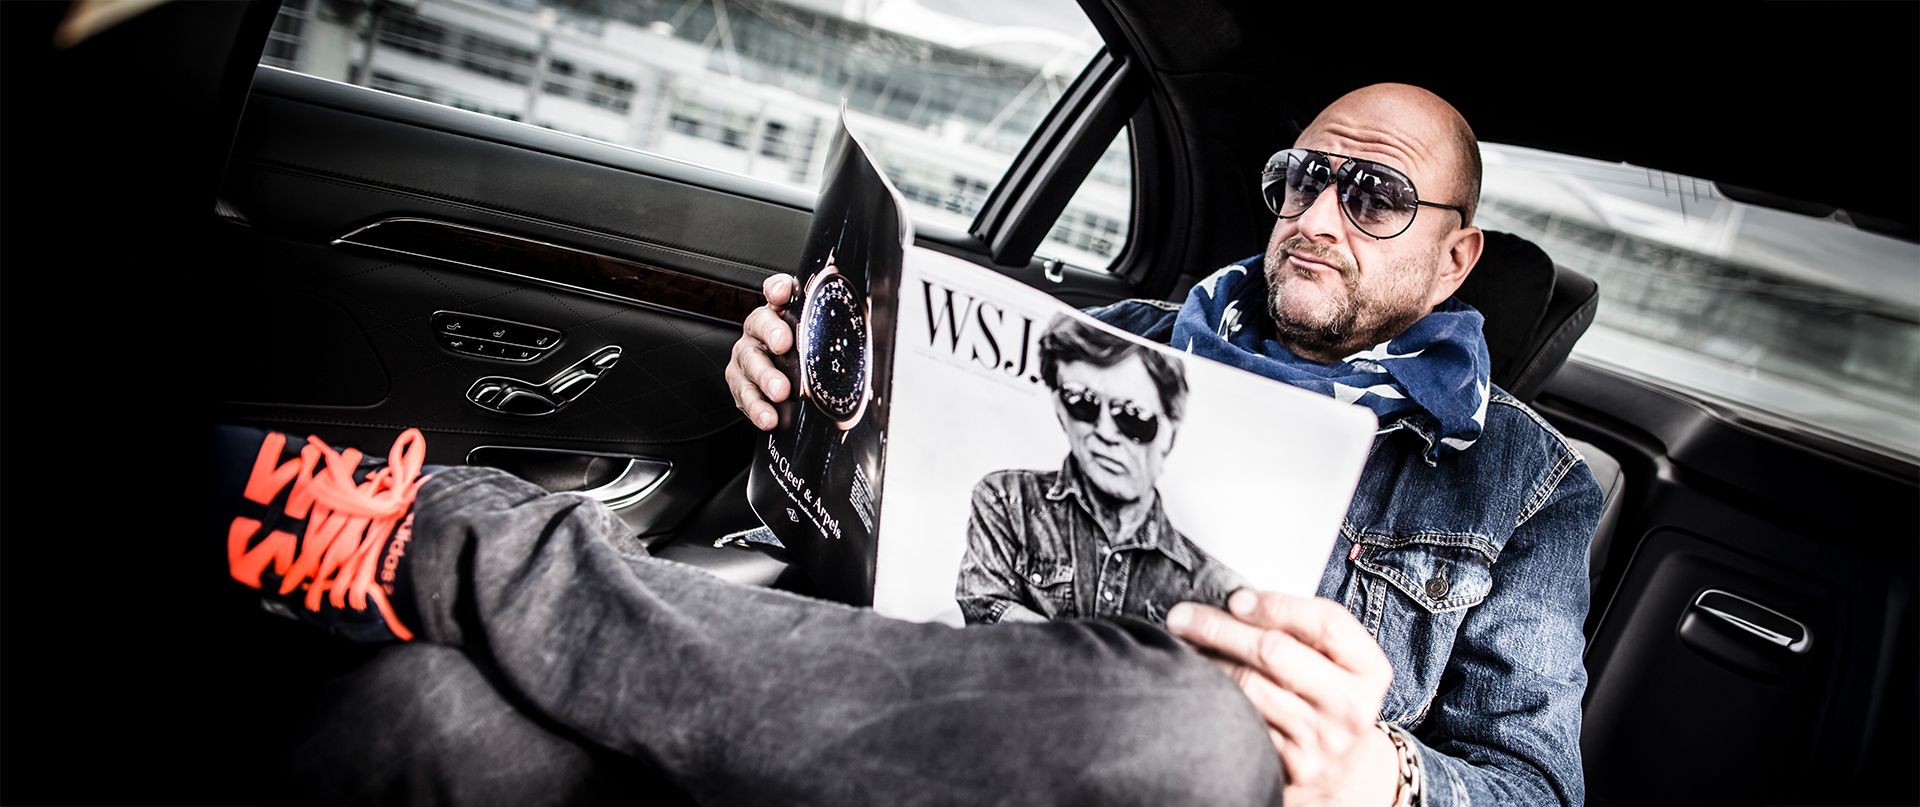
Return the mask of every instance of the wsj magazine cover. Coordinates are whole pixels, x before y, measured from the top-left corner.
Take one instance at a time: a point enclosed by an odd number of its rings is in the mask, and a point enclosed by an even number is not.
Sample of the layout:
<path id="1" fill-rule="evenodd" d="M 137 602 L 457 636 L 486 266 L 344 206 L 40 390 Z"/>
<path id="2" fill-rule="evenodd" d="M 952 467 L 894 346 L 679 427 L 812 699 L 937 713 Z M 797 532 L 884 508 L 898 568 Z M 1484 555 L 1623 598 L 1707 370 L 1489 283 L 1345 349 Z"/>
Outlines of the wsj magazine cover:
<path id="1" fill-rule="evenodd" d="M 1241 585 L 1312 595 L 1327 561 L 1378 423 L 1370 411 L 1126 334 L 989 269 L 912 244 L 911 229 L 894 190 L 843 124 L 798 277 L 803 292 L 787 312 L 797 337 L 786 366 L 799 394 L 782 405 L 780 426 L 762 440 L 748 489 L 755 511 L 826 594 L 902 618 L 960 624 L 1127 615 L 1159 622 L 1173 604 L 1187 599 L 1219 603 Z"/>

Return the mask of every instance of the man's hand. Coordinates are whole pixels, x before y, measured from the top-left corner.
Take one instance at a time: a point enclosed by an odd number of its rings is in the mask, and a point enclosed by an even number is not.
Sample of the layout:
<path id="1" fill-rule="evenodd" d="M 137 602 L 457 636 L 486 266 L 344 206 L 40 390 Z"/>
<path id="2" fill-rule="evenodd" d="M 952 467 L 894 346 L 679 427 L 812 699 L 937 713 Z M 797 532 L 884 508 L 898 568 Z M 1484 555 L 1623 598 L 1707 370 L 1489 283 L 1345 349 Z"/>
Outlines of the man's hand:
<path id="1" fill-rule="evenodd" d="M 724 375 L 737 407 L 761 430 L 772 430 L 779 420 L 773 404 L 785 400 L 791 392 L 791 384 L 783 372 L 776 367 L 772 357 L 786 353 L 793 345 L 793 332 L 783 317 L 784 309 L 791 300 L 798 280 L 792 275 L 775 274 L 763 282 L 763 294 L 767 304 L 752 311 L 743 322 L 743 335 L 735 344 Z"/>
<path id="2" fill-rule="evenodd" d="M 1345 804 L 1386 807 L 1392 803 L 1398 780 L 1398 756 L 1390 740 L 1375 726 L 1392 674 L 1389 662 L 1367 631 L 1348 611 L 1330 600 L 1242 589 L 1229 598 L 1229 612 L 1193 603 L 1182 603 L 1170 611 L 1166 623 L 1176 635 L 1214 656 L 1264 717 L 1288 777 L 1284 800 L 1288 804 Z"/>

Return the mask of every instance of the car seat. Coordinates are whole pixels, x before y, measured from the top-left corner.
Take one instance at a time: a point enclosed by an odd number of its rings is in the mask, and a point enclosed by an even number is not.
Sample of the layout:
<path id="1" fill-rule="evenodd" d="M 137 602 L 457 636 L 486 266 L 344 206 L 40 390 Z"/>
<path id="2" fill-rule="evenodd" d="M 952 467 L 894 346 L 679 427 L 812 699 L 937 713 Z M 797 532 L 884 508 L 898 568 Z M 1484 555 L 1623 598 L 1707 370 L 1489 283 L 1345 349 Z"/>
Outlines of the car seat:
<path id="1" fill-rule="evenodd" d="M 1480 261 L 1456 294 L 1486 317 L 1485 332 L 1491 360 L 1493 381 L 1521 401 L 1531 403 L 1554 373 L 1565 363 L 1573 345 L 1591 324 L 1598 306 L 1598 283 L 1574 270 L 1554 263 L 1542 249 L 1524 238 L 1503 232 L 1485 231 L 1486 243 Z M 1589 443 L 1571 438 L 1568 442 L 1585 458 L 1601 488 L 1606 505 L 1588 548 L 1590 585 L 1604 566 L 1621 509 L 1624 475 L 1617 459 Z"/>

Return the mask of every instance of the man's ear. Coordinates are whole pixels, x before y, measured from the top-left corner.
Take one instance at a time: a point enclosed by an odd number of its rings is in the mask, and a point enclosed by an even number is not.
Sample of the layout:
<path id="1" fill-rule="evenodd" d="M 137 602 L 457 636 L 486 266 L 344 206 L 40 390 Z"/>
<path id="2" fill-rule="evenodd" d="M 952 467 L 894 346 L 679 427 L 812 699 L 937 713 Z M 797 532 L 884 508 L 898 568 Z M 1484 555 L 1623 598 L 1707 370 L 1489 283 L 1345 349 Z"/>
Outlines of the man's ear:
<path id="1" fill-rule="evenodd" d="M 1464 282 L 1478 261 L 1484 248 L 1484 233 L 1479 227 L 1469 226 L 1452 232 L 1442 245 L 1443 252 L 1439 271 L 1435 278 L 1433 290 L 1429 300 L 1429 306 L 1437 306 L 1451 296 Z"/>

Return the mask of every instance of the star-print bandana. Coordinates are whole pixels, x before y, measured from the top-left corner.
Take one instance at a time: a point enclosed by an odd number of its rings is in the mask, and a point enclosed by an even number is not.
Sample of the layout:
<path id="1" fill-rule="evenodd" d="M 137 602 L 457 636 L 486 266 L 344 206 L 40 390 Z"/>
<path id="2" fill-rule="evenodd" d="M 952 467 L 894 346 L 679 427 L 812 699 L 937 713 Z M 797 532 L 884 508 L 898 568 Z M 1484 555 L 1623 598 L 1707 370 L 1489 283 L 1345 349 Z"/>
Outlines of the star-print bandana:
<path id="1" fill-rule="evenodd" d="M 1333 364 L 1321 364 L 1298 357 L 1272 336 L 1268 320 L 1263 255 L 1228 265 L 1194 287 L 1176 317 L 1171 344 L 1177 348 L 1373 410 L 1385 429 L 1410 427 L 1429 442 L 1428 461 L 1470 448 L 1484 429 L 1490 386 L 1490 361 L 1483 333 L 1484 316 L 1470 306 L 1451 298 L 1390 341 L 1356 352 Z"/>

